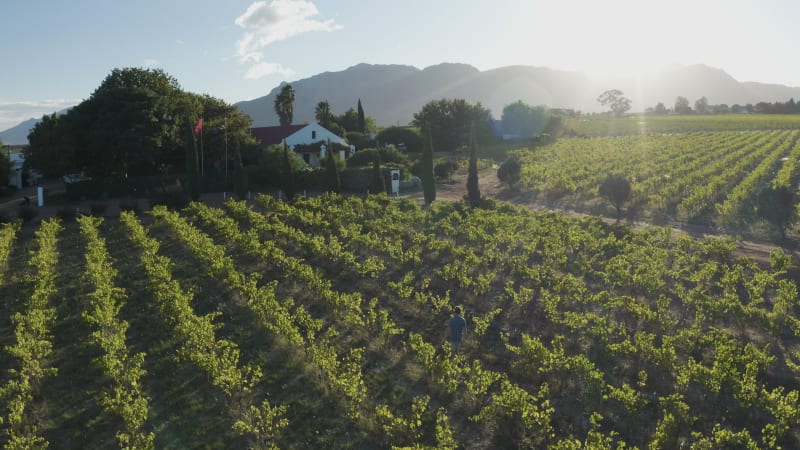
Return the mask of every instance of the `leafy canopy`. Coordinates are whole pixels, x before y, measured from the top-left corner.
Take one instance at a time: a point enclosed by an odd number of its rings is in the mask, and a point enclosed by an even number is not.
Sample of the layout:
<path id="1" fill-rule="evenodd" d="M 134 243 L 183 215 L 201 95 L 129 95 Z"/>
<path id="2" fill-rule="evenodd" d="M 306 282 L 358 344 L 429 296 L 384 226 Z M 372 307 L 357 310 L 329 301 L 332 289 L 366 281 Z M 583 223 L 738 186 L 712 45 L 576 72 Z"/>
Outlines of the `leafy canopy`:
<path id="1" fill-rule="evenodd" d="M 604 92 L 596 99 L 601 105 L 610 107 L 615 116 L 621 116 L 631 108 L 631 100 L 625 97 L 623 91 L 616 89 L 612 89 Z"/>
<path id="2" fill-rule="evenodd" d="M 113 70 L 87 99 L 62 116 L 46 115 L 31 131 L 26 156 L 29 164 L 47 176 L 59 176 L 66 173 L 79 172 L 92 176 L 152 175 L 186 168 L 192 171 L 201 156 L 207 166 L 225 167 L 226 137 L 229 162 L 242 147 L 254 143 L 248 131 L 252 120 L 235 107 L 208 95 L 199 95 L 183 91 L 176 80 L 160 69 L 120 68 Z M 200 136 L 193 133 L 199 119 L 203 119 L 203 154 L 198 155 Z"/>
<path id="3" fill-rule="evenodd" d="M 543 105 L 533 107 L 521 101 L 507 105 L 503 108 L 502 119 L 503 129 L 504 133 L 529 138 L 538 136 L 544 131 L 549 119 L 549 113 L 547 107 Z"/>
<path id="4" fill-rule="evenodd" d="M 497 176 L 500 181 L 505 184 L 511 189 L 521 180 L 521 173 L 522 165 L 519 157 L 515 155 L 507 159 L 497 170 Z"/>
<path id="5" fill-rule="evenodd" d="M 617 222 L 620 221 L 622 214 L 622 208 L 625 202 L 629 199 L 631 192 L 631 187 L 630 183 L 624 175 L 618 174 L 609 174 L 599 187 L 599 194 L 610 202 L 615 207 L 617 214 Z"/>
<path id="6" fill-rule="evenodd" d="M 429 102 L 423 106 L 422 110 L 414 114 L 413 125 L 420 128 L 429 126 L 433 148 L 437 151 L 450 151 L 467 144 L 469 138 L 470 124 L 475 123 L 476 140 L 481 143 L 486 143 L 492 138 L 491 121 L 491 112 L 479 103 L 473 105 L 462 99 L 442 99 Z"/>

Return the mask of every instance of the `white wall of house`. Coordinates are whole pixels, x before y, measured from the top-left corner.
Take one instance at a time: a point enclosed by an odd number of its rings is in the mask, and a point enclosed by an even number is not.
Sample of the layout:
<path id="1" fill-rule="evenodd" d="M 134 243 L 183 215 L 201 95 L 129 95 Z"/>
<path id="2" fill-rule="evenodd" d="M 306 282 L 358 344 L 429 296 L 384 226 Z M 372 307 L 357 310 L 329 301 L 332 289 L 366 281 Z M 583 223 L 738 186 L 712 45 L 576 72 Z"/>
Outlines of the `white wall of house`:
<path id="1" fill-rule="evenodd" d="M 20 153 L 10 154 L 11 172 L 9 178 L 9 184 L 21 189 L 22 187 L 22 179 L 24 159 L 24 155 Z"/>
<path id="2" fill-rule="evenodd" d="M 306 145 L 322 141 L 326 143 L 329 141 L 333 143 L 347 144 L 345 140 L 317 123 L 311 123 L 287 137 L 285 141 L 290 148 L 294 148 L 295 145 Z M 321 163 L 321 155 L 319 153 L 307 153 L 308 157 L 307 162 L 313 167 L 320 167 Z"/>
<path id="3" fill-rule="evenodd" d="M 289 147 L 293 147 L 298 144 L 309 144 L 320 141 L 329 141 L 344 144 L 346 144 L 346 141 L 320 125 L 316 123 L 311 123 L 286 138 L 286 142 Z"/>

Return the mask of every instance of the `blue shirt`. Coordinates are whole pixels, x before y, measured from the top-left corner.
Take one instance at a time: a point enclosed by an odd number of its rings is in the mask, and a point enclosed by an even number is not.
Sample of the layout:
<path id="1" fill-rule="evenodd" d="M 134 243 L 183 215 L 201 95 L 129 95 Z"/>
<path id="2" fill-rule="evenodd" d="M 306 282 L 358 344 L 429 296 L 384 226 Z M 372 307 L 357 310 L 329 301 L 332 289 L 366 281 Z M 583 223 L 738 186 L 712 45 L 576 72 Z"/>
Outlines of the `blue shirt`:
<path id="1" fill-rule="evenodd" d="M 461 342 L 463 337 L 463 332 L 466 327 L 466 320 L 462 316 L 458 315 L 453 317 L 448 320 L 448 324 L 450 329 L 450 335 L 447 339 L 451 342 Z"/>

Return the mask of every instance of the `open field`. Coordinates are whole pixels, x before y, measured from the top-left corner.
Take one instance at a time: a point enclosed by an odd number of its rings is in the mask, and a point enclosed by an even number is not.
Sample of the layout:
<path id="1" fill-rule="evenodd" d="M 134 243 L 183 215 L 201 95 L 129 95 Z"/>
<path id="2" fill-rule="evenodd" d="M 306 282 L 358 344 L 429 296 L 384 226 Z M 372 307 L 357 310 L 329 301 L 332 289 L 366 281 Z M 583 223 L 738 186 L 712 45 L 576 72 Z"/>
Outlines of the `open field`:
<path id="1" fill-rule="evenodd" d="M 19 239 L 19 230 L 7 225 L 0 234 L 2 270 L 0 325 L 2 345 L 3 443 L 49 442 L 53 448 L 117 448 L 122 441 L 158 448 L 270 448 L 383 448 L 414 445 L 444 448 L 574 447 L 605 442 L 642 448 L 728 447 L 739 445 L 799 447 L 800 333 L 796 262 L 776 249 L 765 267 L 732 255 L 733 241 L 722 239 L 698 241 L 659 227 L 636 232 L 595 219 L 579 219 L 500 203 L 493 209 L 471 209 L 458 202 L 441 202 L 424 211 L 412 201 L 375 197 L 365 199 L 323 196 L 290 205 L 262 196 L 253 204 L 230 202 L 217 209 L 196 203 L 180 212 L 157 208 L 147 215 L 66 223 L 42 222 L 35 238 Z M 471 329 L 462 354 L 453 358 L 441 344 L 449 309 L 463 305 Z"/>

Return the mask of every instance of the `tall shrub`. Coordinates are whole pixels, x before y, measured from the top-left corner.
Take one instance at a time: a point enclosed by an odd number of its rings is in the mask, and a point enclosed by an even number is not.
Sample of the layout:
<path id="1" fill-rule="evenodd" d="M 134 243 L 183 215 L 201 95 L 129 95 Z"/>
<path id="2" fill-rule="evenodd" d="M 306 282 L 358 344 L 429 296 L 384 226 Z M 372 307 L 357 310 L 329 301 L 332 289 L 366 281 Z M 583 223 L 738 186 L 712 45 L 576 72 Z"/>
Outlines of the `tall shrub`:
<path id="1" fill-rule="evenodd" d="M 430 204 L 435 200 L 436 196 L 434 173 L 432 140 L 431 137 L 430 126 L 426 124 L 425 131 L 425 140 L 423 148 L 421 181 L 422 181 L 424 197 L 426 205 Z"/>
<path id="2" fill-rule="evenodd" d="M 481 196 L 478 179 L 477 156 L 477 144 L 475 134 L 475 126 L 473 121 L 470 130 L 469 146 L 470 152 L 470 156 L 467 183 L 467 195 L 469 203 L 474 206 L 479 203 Z"/>
<path id="3" fill-rule="evenodd" d="M 328 151 L 325 163 L 325 179 L 326 189 L 331 192 L 340 193 L 341 191 L 341 185 L 339 169 L 333 155 L 333 151 Z"/>
<path id="4" fill-rule="evenodd" d="M 372 168 L 372 172 L 370 188 L 370 193 L 385 193 L 386 190 L 384 177 L 381 168 L 381 163 L 380 154 L 376 152 L 373 162 Z"/>
<path id="5" fill-rule="evenodd" d="M 295 195 L 295 189 L 294 176 L 291 164 L 290 163 L 288 146 L 284 143 L 283 157 L 283 161 L 281 173 L 281 188 L 283 192 L 289 200 L 292 200 Z"/>

